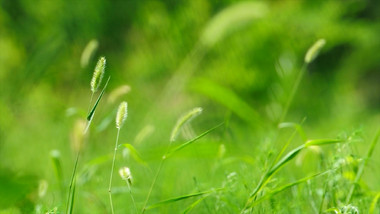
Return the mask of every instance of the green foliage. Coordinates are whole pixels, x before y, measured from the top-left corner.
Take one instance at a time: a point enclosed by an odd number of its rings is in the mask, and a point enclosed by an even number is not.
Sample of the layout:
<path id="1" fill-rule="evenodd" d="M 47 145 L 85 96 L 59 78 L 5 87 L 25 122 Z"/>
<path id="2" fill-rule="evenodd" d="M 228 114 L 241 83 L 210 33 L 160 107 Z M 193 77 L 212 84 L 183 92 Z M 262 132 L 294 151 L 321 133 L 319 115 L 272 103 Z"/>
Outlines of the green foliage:
<path id="1" fill-rule="evenodd" d="M 234 1 L 230 0 L 156 1 L 124 1 L 84 0 L 80 5 L 67 0 L 47 1 L 43 0 L 29 1 L 2 0 L 0 7 L 0 213 L 107 213 L 111 211 L 107 186 L 111 190 L 115 213 L 240 213 L 379 213 L 379 152 L 380 88 L 379 59 L 380 5 L 375 1 L 366 0 L 294 1 Z M 117 114 L 117 103 L 128 101 L 128 125 L 120 129 L 115 143 L 115 128 L 111 125 Z M 110 169 L 128 167 L 133 174 L 133 185 L 115 177 L 109 185 Z M 178 115 L 195 106 L 202 106 L 202 116 L 190 122 L 201 110 L 194 109 L 178 119 Z M 107 83 L 101 83 L 106 60 L 97 62 L 103 55 L 107 55 Z M 76 130 L 78 120 L 87 122 L 86 130 Z M 44 194 L 39 194 L 39 184 L 46 183 Z M 87 103 L 91 92 L 98 100 Z M 119 128 L 123 118 L 119 117 Z"/>

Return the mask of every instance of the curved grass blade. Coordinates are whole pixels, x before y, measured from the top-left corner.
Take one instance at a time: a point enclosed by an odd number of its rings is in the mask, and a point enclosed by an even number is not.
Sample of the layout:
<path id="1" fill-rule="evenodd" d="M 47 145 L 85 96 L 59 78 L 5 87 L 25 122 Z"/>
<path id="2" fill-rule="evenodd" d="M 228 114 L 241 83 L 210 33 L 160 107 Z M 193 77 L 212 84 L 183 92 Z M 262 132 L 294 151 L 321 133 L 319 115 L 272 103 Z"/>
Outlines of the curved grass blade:
<path id="1" fill-rule="evenodd" d="M 314 146 L 320 146 L 325 145 L 339 143 L 344 141 L 341 139 L 317 139 L 315 140 L 309 140 L 305 143 L 305 147 Z"/>
<path id="2" fill-rule="evenodd" d="M 259 114 L 247 103 L 244 100 L 231 90 L 225 87 L 223 87 L 209 80 L 203 79 L 197 79 L 191 83 L 191 88 L 192 90 L 199 93 L 204 95 L 215 101 L 229 109 L 235 114 L 243 120 L 247 122 L 253 126 L 257 126 L 262 123 L 262 121 Z"/>
<path id="3" fill-rule="evenodd" d="M 133 145 L 129 144 L 122 144 L 118 146 L 122 146 L 128 149 L 129 150 L 131 155 L 135 161 L 145 166 L 147 166 L 147 164 L 141 157 L 141 156 L 134 147 Z"/>
<path id="4" fill-rule="evenodd" d="M 190 198 L 204 195 L 212 193 L 218 191 L 222 190 L 224 188 L 217 188 L 219 189 L 214 189 L 206 191 L 194 193 L 186 195 L 176 197 L 161 201 L 157 203 L 151 205 L 146 208 L 147 209 L 151 209 L 175 202 L 183 200 Z"/>
<path id="5" fill-rule="evenodd" d="M 265 200 L 270 198 L 275 195 L 283 191 L 292 187 L 300 184 L 317 177 L 320 176 L 324 175 L 334 170 L 335 169 L 331 169 L 326 171 L 317 173 L 307 177 L 305 177 L 296 181 L 282 186 L 277 188 L 264 196 L 253 202 L 250 206 L 251 207 Z"/>
<path id="6" fill-rule="evenodd" d="M 206 195 L 200 198 L 194 202 L 188 207 L 185 209 L 183 213 L 186 214 L 188 213 L 201 202 L 206 198 L 210 195 L 209 194 L 207 195 Z"/>
<path id="7" fill-rule="evenodd" d="M 380 197 L 380 191 L 379 194 L 378 192 L 371 203 L 369 210 L 369 214 L 371 214 L 375 213 L 375 209 L 378 201 Z"/>
<path id="8" fill-rule="evenodd" d="M 288 122 L 283 122 L 285 123 L 280 123 L 278 126 L 278 128 L 282 129 L 283 128 L 289 128 L 291 127 L 295 129 L 298 133 L 303 141 L 306 142 L 307 140 L 306 134 L 305 133 L 301 125 L 296 123 Z"/>
<path id="9" fill-rule="evenodd" d="M 194 138 L 182 144 L 175 148 L 166 155 L 165 154 L 165 158 L 167 158 L 180 150 L 188 146 L 196 141 L 201 138 L 218 128 L 224 124 L 225 123 L 222 123 L 206 131 Z"/>
<path id="10" fill-rule="evenodd" d="M 324 211 L 324 213 L 334 212 L 336 214 L 342 214 L 341 211 L 337 208 L 333 208 L 335 207 L 331 208 L 330 208 Z"/>
<path id="11" fill-rule="evenodd" d="M 310 140 L 298 147 L 294 149 L 288 153 L 269 170 L 265 173 L 261 179 L 256 187 L 250 195 L 245 206 L 241 212 L 242 214 L 246 208 L 252 204 L 252 201 L 260 190 L 267 184 L 272 176 L 281 168 L 287 163 L 291 160 L 298 155 L 301 150 L 308 147 L 309 146 L 319 146 L 337 143 L 341 142 L 344 140 L 336 139 L 319 139 L 315 140 Z"/>
<path id="12" fill-rule="evenodd" d="M 54 169 L 55 175 L 59 184 L 62 197 L 64 194 L 64 190 L 63 173 L 61 160 L 61 156 L 59 151 L 58 150 L 55 150 L 51 151 L 50 155 L 52 163 Z"/>

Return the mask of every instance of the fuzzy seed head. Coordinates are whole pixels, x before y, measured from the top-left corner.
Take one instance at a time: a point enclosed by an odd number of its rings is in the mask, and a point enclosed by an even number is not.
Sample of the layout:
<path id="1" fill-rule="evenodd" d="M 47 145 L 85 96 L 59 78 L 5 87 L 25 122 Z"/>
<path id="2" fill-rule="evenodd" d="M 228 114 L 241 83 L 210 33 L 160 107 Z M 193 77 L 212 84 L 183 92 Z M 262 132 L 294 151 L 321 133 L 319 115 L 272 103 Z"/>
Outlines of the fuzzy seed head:
<path id="1" fill-rule="evenodd" d="M 325 39 L 320 39 L 312 45 L 308 50 L 305 56 L 305 60 L 304 58 L 305 63 L 309 64 L 310 63 L 317 57 L 320 51 L 324 46 L 326 42 Z"/>
<path id="2" fill-rule="evenodd" d="M 110 94 L 108 100 L 108 102 L 112 103 L 114 102 L 121 97 L 126 94 L 130 92 L 131 91 L 131 87 L 128 85 L 123 85 L 113 90 Z"/>
<path id="3" fill-rule="evenodd" d="M 105 57 L 101 57 L 98 61 L 95 68 L 92 79 L 90 84 L 91 86 L 91 90 L 94 94 L 97 91 L 101 83 L 102 79 L 103 78 L 106 64 L 106 60 Z"/>
<path id="4" fill-rule="evenodd" d="M 128 167 L 124 167 L 119 169 L 119 174 L 121 178 L 130 184 L 132 184 L 132 176 L 129 168 Z"/>
<path id="5" fill-rule="evenodd" d="M 200 107 L 196 107 L 188 112 L 178 119 L 176 124 L 173 129 L 171 134 L 170 141 L 171 142 L 175 141 L 177 137 L 179 132 L 184 125 L 188 123 L 193 119 L 202 113 L 203 109 Z"/>
<path id="6" fill-rule="evenodd" d="M 127 102 L 123 101 L 119 106 L 116 117 L 116 128 L 119 129 L 121 128 L 127 117 L 127 106 L 128 108 Z"/>

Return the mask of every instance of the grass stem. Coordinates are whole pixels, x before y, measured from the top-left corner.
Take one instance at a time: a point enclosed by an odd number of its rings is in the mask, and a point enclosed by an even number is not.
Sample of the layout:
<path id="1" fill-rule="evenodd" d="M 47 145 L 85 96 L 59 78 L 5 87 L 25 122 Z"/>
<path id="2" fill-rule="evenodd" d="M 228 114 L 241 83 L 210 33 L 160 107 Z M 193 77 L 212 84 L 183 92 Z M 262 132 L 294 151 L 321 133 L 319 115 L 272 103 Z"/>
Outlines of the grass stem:
<path id="1" fill-rule="evenodd" d="M 290 107 L 291 103 L 292 103 L 298 89 L 301 81 L 303 77 L 306 70 L 307 65 L 308 64 L 304 63 L 299 73 L 298 74 L 294 84 L 292 88 L 291 92 L 284 109 L 280 118 L 279 124 L 280 123 L 284 121 Z"/>
<path id="2" fill-rule="evenodd" d="M 110 202 L 111 208 L 111 213 L 114 214 L 114 210 L 112 198 L 112 194 L 111 190 L 112 186 L 112 181 L 114 169 L 115 162 L 118 144 L 119 135 L 120 131 L 120 128 L 118 128 L 116 140 L 115 145 L 113 158 L 111 170 L 110 177 L 109 186 L 108 190 Z"/>
<path id="3" fill-rule="evenodd" d="M 133 196 L 131 186 L 129 182 L 127 180 L 126 184 L 127 183 L 129 191 L 133 204 L 135 211 L 136 214 L 138 213 L 138 210 Z"/>

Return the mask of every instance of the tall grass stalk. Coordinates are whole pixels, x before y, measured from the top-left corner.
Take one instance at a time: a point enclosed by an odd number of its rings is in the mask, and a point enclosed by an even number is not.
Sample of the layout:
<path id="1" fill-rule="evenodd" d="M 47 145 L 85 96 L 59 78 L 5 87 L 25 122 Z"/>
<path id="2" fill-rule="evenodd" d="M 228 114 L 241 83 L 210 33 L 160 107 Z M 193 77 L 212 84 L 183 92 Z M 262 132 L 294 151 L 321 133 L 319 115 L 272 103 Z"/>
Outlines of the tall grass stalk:
<path id="1" fill-rule="evenodd" d="M 283 111 L 281 115 L 279 123 L 283 122 L 287 114 L 291 104 L 292 103 L 298 89 L 307 67 L 318 55 L 320 51 L 326 43 L 324 39 L 320 39 L 314 43 L 313 46 L 310 47 L 305 55 L 304 60 L 304 62 L 296 78 L 295 82 L 293 86 L 290 94 L 286 103 Z"/>
<path id="2" fill-rule="evenodd" d="M 119 138 L 120 130 L 125 121 L 127 117 L 127 106 L 128 108 L 127 102 L 122 102 L 119 106 L 115 122 L 116 122 L 117 134 L 115 144 L 113 157 L 111 170 L 110 177 L 109 185 L 108 190 L 109 197 L 111 209 L 111 213 L 113 214 L 114 212 L 114 210 L 112 198 L 112 190 L 111 192 L 112 185 L 112 181 L 115 163 L 116 155 L 118 147 L 118 142 Z"/>
<path id="3" fill-rule="evenodd" d="M 93 97 L 94 94 L 98 89 L 101 84 L 104 75 L 105 69 L 106 60 L 105 57 L 101 57 L 98 61 L 96 66 L 94 70 L 93 76 L 90 83 L 92 94 L 90 100 L 89 107 L 90 107 Z M 69 191 L 66 206 L 66 213 L 70 214 L 73 212 L 73 208 L 75 192 L 76 174 L 80 156 L 81 152 L 81 147 L 77 152 L 75 161 L 72 174 L 70 181 L 69 187 Z M 90 126 L 95 113 L 95 111 L 104 93 L 110 79 L 110 76 L 107 81 L 102 90 L 102 91 L 97 100 L 91 111 L 90 112 L 90 108 L 88 109 L 87 124 L 83 132 L 84 136 L 87 132 Z"/>

